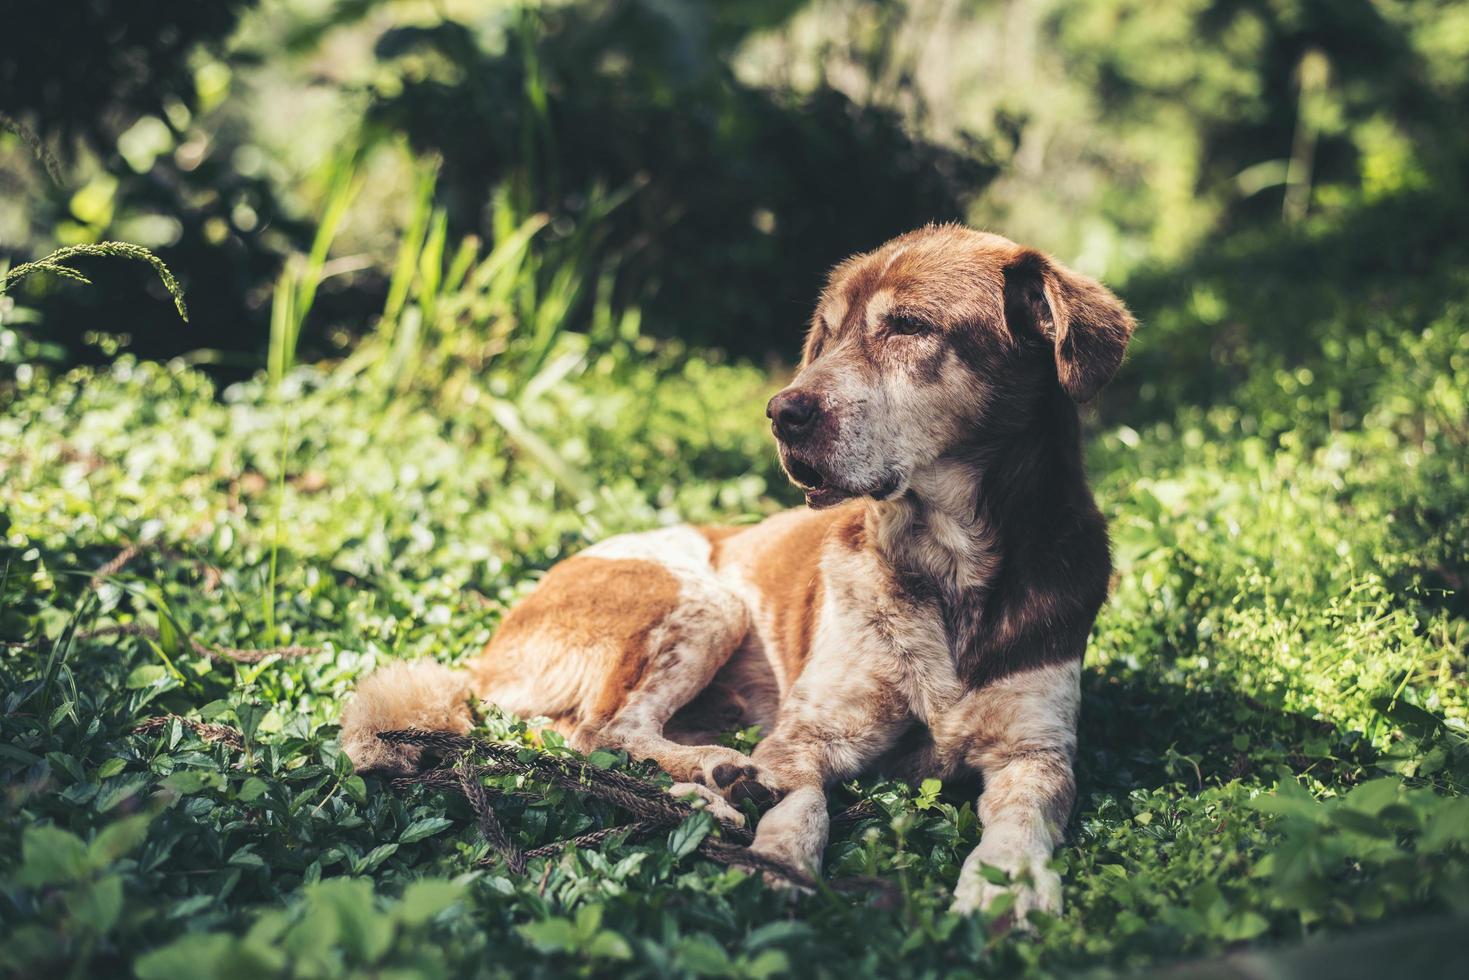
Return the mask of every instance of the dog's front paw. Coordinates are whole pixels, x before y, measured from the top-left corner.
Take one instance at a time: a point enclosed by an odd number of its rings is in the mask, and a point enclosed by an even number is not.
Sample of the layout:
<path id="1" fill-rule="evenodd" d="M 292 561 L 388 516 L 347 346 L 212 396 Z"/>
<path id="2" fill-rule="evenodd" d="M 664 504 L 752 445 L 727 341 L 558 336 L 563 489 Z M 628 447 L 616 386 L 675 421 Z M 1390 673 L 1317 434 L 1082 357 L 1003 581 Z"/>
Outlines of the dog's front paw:
<path id="1" fill-rule="evenodd" d="M 715 770 L 714 775 L 715 784 L 726 799 L 737 805 L 747 801 L 751 802 L 759 809 L 764 809 L 774 805 L 781 798 L 781 794 L 769 786 L 756 766 L 744 766 L 735 771 L 721 768 Z"/>
<path id="2" fill-rule="evenodd" d="M 747 800 L 754 802 L 757 807 L 764 808 L 774 803 L 779 797 L 762 779 L 761 769 L 747 756 L 733 749 L 716 748 L 708 750 L 702 755 L 693 781 L 714 789 L 726 799 L 737 806 Z"/>
<path id="3" fill-rule="evenodd" d="M 995 849 L 986 850 L 982 843 L 966 860 L 960 874 L 951 911 L 966 916 L 978 911 L 1001 914 L 996 923 L 1002 928 L 1032 929 L 1029 914 L 1032 910 L 1059 916 L 1062 905 L 1062 885 L 1060 875 L 1048 866 L 1048 856 L 1027 855 Z"/>
<path id="4" fill-rule="evenodd" d="M 667 791 L 674 797 L 688 801 L 692 796 L 694 805 L 703 807 L 718 821 L 738 827 L 745 827 L 745 817 L 718 793 L 708 787 L 694 783 L 684 782 L 672 784 Z"/>

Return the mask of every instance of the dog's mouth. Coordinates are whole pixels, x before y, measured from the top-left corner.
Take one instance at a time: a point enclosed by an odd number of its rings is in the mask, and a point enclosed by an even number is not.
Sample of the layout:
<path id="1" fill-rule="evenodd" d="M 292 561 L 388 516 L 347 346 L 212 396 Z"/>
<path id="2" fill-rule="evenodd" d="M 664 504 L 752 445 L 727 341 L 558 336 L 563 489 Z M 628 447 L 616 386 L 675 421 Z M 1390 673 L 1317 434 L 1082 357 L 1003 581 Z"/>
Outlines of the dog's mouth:
<path id="1" fill-rule="evenodd" d="M 814 465 L 787 453 L 783 455 L 782 463 L 789 477 L 805 493 L 807 505 L 818 509 L 832 505 L 855 495 L 848 491 L 834 484 L 830 477 Z"/>
<path id="2" fill-rule="evenodd" d="M 824 488 L 829 484 L 826 476 L 813 466 L 794 457 L 788 457 L 785 461 L 785 467 L 792 480 L 804 490 L 819 490 Z"/>
<path id="3" fill-rule="evenodd" d="M 901 475 L 895 472 L 886 477 L 879 486 L 869 489 L 852 489 L 838 483 L 818 466 L 788 453 L 783 453 L 782 463 L 791 480 L 805 493 L 807 505 L 818 510 L 857 496 L 867 496 L 880 501 L 893 496 L 903 483 Z"/>

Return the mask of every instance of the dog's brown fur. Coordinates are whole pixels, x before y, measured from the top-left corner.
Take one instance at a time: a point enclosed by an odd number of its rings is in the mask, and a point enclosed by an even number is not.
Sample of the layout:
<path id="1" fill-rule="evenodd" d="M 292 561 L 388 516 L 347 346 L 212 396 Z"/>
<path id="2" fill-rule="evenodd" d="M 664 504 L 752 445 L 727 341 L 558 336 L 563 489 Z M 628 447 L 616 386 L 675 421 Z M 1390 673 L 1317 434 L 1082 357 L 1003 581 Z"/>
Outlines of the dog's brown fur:
<path id="1" fill-rule="evenodd" d="M 1035 251 L 994 236 L 945 225 L 921 229 L 837 266 L 815 311 L 797 378 L 770 403 L 784 467 L 806 490 L 811 509 L 780 514 L 750 528 L 674 528 L 610 539 L 557 566 L 508 618 L 468 676 L 431 665 L 393 666 L 367 680 L 343 716 L 343 745 L 360 768 L 407 769 L 419 761 L 374 743 L 373 732 L 403 725 L 466 731 L 465 691 L 525 716 L 546 716 L 581 749 L 609 744 L 655 760 L 689 791 L 732 818 L 726 799 L 767 792 L 782 798 L 760 821 L 755 848 L 773 857 L 818 870 L 827 831 L 825 787 L 879 766 L 912 778 L 979 773 L 986 783 L 977 808 L 986 828 L 956 887 L 956 908 L 969 912 L 1011 891 L 1020 922 L 1030 908 L 1059 909 L 1060 880 L 1046 865 L 1070 810 L 1080 661 L 1111 572 L 1105 526 L 1084 480 L 1076 403 L 1093 397 L 1120 364 L 1134 321 L 1112 293 Z M 734 724 L 760 724 L 767 735 L 750 757 L 709 743 L 712 732 Z M 979 872 L 984 863 L 1012 873 L 1012 885 L 994 886 Z"/>

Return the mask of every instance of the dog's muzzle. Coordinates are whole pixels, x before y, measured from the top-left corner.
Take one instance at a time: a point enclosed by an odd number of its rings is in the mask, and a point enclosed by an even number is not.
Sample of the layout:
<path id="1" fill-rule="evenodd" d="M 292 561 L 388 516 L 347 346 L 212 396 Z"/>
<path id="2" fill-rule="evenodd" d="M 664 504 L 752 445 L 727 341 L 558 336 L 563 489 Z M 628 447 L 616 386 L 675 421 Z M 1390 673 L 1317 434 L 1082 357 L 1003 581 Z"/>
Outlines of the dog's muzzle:
<path id="1" fill-rule="evenodd" d="M 823 416 L 819 396 L 809 391 L 798 389 L 786 389 L 772 397 L 767 406 L 767 416 L 771 419 L 773 432 L 783 444 L 793 447 L 803 444 L 819 429 Z"/>

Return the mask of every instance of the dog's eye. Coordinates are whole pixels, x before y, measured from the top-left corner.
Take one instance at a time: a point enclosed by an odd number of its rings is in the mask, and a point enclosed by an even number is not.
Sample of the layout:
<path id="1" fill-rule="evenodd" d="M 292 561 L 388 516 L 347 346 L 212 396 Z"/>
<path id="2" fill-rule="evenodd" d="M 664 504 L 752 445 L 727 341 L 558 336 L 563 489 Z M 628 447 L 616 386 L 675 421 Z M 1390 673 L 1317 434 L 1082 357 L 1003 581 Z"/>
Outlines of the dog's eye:
<path id="1" fill-rule="evenodd" d="M 895 314 L 887 318 L 888 329 L 891 334 L 909 336 L 921 335 L 931 332 L 931 327 L 926 321 L 914 316 L 903 314 Z"/>

